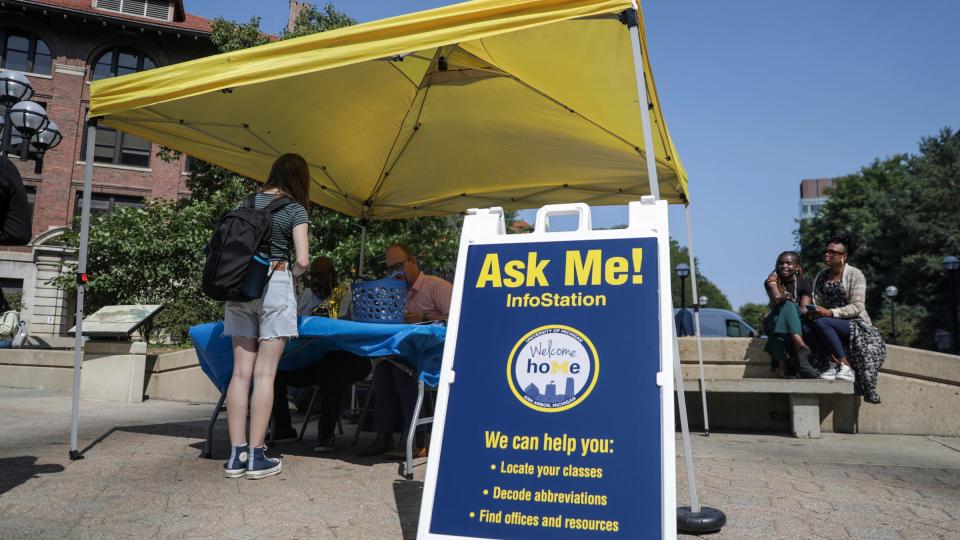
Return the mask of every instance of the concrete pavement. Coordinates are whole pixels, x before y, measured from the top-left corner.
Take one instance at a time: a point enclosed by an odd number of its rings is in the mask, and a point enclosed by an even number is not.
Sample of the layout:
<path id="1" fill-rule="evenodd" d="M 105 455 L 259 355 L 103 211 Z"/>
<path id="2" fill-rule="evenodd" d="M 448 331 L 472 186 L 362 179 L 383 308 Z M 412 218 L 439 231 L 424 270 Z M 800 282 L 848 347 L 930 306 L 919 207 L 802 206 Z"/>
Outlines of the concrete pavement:
<path id="1" fill-rule="evenodd" d="M 258 482 L 222 479 L 221 461 L 198 459 L 211 406 L 150 400 L 140 405 L 81 401 L 81 449 L 87 448 L 84 461 L 68 461 L 70 396 L 45 391 L 0 389 L 0 538 L 415 538 L 425 460 L 418 460 L 413 482 L 400 479 L 397 463 L 353 457 L 347 436 L 338 438 L 338 452 L 321 457 L 310 451 L 311 432 L 304 443 L 283 443 L 284 474 Z M 820 440 L 800 440 L 774 434 L 714 434 L 707 438 L 695 435 L 693 441 L 701 501 L 726 511 L 729 525 L 714 538 L 960 538 L 960 439 L 910 436 L 825 434 Z M 681 504 L 687 504 L 683 459 L 678 460 L 678 492 Z M 216 453 L 220 459 L 226 454 L 225 421 L 219 420 Z"/>

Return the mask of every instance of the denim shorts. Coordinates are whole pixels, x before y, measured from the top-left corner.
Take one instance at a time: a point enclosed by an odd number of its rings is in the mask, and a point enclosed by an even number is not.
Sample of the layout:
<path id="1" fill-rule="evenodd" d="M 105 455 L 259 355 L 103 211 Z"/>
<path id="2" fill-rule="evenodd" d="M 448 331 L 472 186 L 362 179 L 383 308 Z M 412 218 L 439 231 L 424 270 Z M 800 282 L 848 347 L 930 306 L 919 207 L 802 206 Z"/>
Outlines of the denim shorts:
<path id="1" fill-rule="evenodd" d="M 293 283 L 293 276 L 289 270 L 279 271 L 273 273 L 265 288 L 261 298 L 245 302 L 229 301 L 225 302 L 224 335 L 234 337 L 249 337 L 261 340 L 284 337 L 298 338 L 297 307 Z"/>

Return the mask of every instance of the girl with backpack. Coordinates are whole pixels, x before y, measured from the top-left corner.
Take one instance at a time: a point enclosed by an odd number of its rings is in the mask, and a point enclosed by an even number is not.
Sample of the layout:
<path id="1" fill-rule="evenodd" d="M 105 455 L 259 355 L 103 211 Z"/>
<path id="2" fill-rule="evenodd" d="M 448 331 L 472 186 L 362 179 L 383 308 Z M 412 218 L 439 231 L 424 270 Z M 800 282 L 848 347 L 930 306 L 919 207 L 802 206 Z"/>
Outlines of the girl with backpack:
<path id="1" fill-rule="evenodd" d="M 269 245 L 270 275 L 261 297 L 247 301 L 229 301 L 225 302 L 224 335 L 232 337 L 234 360 L 233 374 L 227 390 L 227 416 L 232 449 L 230 457 L 224 467 L 227 478 L 258 479 L 281 472 L 281 460 L 265 456 L 265 438 L 274 399 L 274 381 L 281 355 L 289 338 L 298 338 L 297 315 L 294 278 L 305 272 L 309 264 L 308 240 L 309 170 L 303 156 L 287 153 L 278 158 L 272 166 L 267 180 L 261 190 L 252 197 L 253 209 L 264 209 L 277 197 L 286 197 L 293 200 L 273 211 Z M 250 412 L 249 439 L 246 432 L 248 404 Z"/>

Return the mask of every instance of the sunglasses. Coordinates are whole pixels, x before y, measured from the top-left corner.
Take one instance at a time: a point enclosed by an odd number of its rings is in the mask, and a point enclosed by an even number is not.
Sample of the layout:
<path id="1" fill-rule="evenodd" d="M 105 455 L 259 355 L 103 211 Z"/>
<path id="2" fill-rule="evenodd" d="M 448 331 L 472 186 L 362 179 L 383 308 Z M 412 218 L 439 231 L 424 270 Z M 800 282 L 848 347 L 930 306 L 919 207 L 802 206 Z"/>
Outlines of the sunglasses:
<path id="1" fill-rule="evenodd" d="M 829 249 L 828 248 L 825 252 L 826 254 L 836 256 L 841 255 L 845 255 L 846 253 L 845 251 L 841 251 Z"/>

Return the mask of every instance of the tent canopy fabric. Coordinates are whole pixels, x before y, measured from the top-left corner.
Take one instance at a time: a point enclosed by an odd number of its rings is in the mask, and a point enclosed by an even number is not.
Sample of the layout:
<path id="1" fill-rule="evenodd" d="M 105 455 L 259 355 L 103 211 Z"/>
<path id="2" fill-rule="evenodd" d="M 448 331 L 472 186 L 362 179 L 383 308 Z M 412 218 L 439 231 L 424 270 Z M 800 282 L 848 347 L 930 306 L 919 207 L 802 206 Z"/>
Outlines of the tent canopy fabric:
<path id="1" fill-rule="evenodd" d="M 530 208 L 552 203 L 578 201 L 594 205 L 623 204 L 649 193 L 640 110 L 650 114 L 661 198 L 674 202 L 688 202 L 686 175 L 667 130 L 650 69 L 641 16 L 639 25 L 649 107 L 640 107 L 629 27 L 618 16 L 634 4 L 624 0 L 478 0 L 260 46 L 92 83 L 90 117 L 99 117 L 107 125 L 175 149 L 262 182 L 274 160 L 286 151 L 302 154 L 311 166 L 311 200 L 351 216 L 382 219 L 455 213 L 473 207 Z"/>

